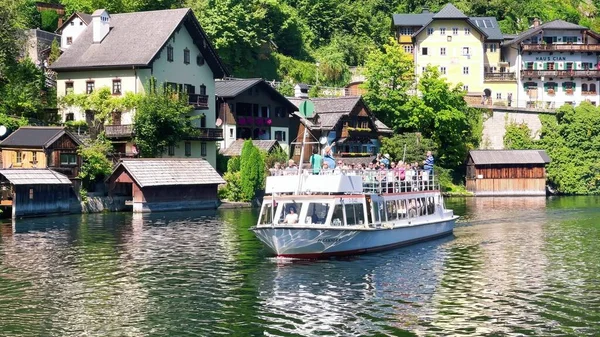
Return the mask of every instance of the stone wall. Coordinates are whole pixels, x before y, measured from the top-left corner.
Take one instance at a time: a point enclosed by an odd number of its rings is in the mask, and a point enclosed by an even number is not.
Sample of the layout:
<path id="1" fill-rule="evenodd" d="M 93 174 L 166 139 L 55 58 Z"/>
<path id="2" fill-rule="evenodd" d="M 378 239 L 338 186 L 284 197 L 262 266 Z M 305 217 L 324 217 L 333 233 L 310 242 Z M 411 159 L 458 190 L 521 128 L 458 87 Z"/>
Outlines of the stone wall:
<path id="1" fill-rule="evenodd" d="M 127 197 L 120 197 L 98 196 L 89 196 L 87 202 L 81 202 L 81 212 L 84 213 L 116 212 L 123 211 L 130 211 L 132 207 L 125 204 Z"/>
<path id="2" fill-rule="evenodd" d="M 493 116 L 484 121 L 484 127 L 482 139 L 480 146 L 481 149 L 504 149 L 503 138 L 506 132 L 506 125 L 512 122 L 521 123 L 525 123 L 530 128 L 535 139 L 539 139 L 539 135 L 541 130 L 541 122 L 537 113 L 519 112 L 509 112 L 493 111 Z"/>

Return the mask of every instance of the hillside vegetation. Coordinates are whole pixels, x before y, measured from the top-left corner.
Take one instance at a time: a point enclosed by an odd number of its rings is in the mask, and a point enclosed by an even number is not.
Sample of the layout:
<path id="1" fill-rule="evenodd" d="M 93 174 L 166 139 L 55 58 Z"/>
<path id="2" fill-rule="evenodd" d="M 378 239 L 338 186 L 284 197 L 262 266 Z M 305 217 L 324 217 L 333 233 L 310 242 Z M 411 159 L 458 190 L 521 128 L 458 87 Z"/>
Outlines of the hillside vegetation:
<path id="1" fill-rule="evenodd" d="M 370 50 L 382 47 L 392 33 L 392 13 L 418 13 L 426 6 L 431 11 L 438 11 L 446 2 L 428 0 L 424 1 L 376 0 L 62 0 L 68 15 L 75 11 L 90 13 L 99 8 L 106 8 L 110 13 L 114 13 L 186 7 L 192 8 L 233 75 L 237 77 L 261 77 L 280 80 L 287 79 L 315 84 L 318 64 L 319 81 L 321 85 L 343 85 L 349 80 L 348 67 L 363 65 Z M 546 21 L 558 18 L 600 30 L 600 22 L 596 16 L 599 0 L 589 1 L 527 0 L 523 1 L 509 0 L 461 0 L 453 3 L 460 9 L 470 16 L 492 16 L 497 18 L 504 33 L 516 33 L 527 28 L 534 16 Z M 30 9 L 21 11 L 25 24 L 48 27 L 53 21 L 44 20 L 49 15 L 33 16 L 31 9 L 35 2 L 30 0 L 4 0 L 20 2 Z"/>

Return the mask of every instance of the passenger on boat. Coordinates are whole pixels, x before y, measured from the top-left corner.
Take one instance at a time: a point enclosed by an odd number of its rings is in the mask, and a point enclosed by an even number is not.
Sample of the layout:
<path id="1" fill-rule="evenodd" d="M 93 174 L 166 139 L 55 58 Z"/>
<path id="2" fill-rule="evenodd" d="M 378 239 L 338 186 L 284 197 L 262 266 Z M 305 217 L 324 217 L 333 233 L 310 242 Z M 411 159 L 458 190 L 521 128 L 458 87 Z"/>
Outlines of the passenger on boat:
<path id="1" fill-rule="evenodd" d="M 322 165 L 323 159 L 323 157 L 318 153 L 318 149 L 315 145 L 315 147 L 313 147 L 313 153 L 310 158 L 310 162 L 312 169 L 313 174 L 319 174 Z"/>
<path id="2" fill-rule="evenodd" d="M 386 153 L 383 157 L 383 158 L 380 159 L 380 163 L 383 163 L 386 169 L 389 168 L 390 164 L 390 155 Z"/>
<path id="3" fill-rule="evenodd" d="M 433 174 L 434 157 L 433 156 L 431 151 L 427 151 L 426 158 L 427 159 L 423 161 L 424 166 L 423 167 L 424 170 L 428 171 L 429 175 Z"/>
<path id="4" fill-rule="evenodd" d="M 288 162 L 288 166 L 285 171 L 285 175 L 293 175 L 295 174 L 297 170 L 297 166 L 293 159 L 290 159 Z"/>
<path id="5" fill-rule="evenodd" d="M 283 175 L 283 172 L 281 168 L 281 164 L 278 162 L 277 161 L 274 165 L 274 167 L 269 170 L 271 176 L 279 176 Z"/>
<path id="6" fill-rule="evenodd" d="M 295 209 L 294 207 L 290 207 L 289 209 L 289 213 L 286 215 L 285 220 L 284 222 L 288 224 L 294 224 L 298 222 L 298 215 L 295 211 Z"/>
<path id="7" fill-rule="evenodd" d="M 332 155 L 332 151 L 330 146 L 327 146 L 324 151 L 323 161 L 326 162 L 327 162 L 329 168 L 331 169 L 335 169 L 336 165 L 335 164 L 335 160 Z"/>
<path id="8" fill-rule="evenodd" d="M 332 171 L 329 166 L 327 162 L 325 160 L 322 165 L 322 169 L 320 173 L 320 174 L 325 175 L 331 174 L 332 172 Z"/>

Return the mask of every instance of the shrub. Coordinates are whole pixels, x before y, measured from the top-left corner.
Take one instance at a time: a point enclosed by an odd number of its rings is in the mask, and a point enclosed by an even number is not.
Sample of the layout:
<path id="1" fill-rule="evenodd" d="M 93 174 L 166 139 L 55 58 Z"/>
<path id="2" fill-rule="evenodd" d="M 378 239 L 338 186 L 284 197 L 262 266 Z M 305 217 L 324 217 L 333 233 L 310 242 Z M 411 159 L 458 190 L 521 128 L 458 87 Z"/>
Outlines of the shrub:
<path id="1" fill-rule="evenodd" d="M 251 140 L 246 140 L 243 147 L 240 159 L 240 173 L 241 197 L 243 201 L 250 201 L 255 197 L 256 193 L 263 185 L 265 173 L 264 167 L 265 167 L 264 161 L 258 149 L 253 144 Z"/>

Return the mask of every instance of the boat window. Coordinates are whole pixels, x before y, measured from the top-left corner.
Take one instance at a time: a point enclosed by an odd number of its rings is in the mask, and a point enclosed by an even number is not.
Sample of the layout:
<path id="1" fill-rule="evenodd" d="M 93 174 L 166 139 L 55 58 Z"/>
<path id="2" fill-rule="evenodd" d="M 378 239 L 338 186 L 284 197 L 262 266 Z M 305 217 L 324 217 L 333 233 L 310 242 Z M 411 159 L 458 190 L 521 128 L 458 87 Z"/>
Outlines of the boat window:
<path id="1" fill-rule="evenodd" d="M 264 204 L 262 210 L 260 218 L 260 224 L 272 224 L 273 207 L 272 203 L 269 202 Z"/>
<path id="2" fill-rule="evenodd" d="M 396 204 L 397 204 L 396 208 L 397 216 L 398 219 L 403 219 L 407 217 L 407 213 L 406 202 L 405 200 L 396 200 Z"/>
<path id="3" fill-rule="evenodd" d="M 325 224 L 329 209 L 329 203 L 310 203 L 307 210 L 305 222 L 307 224 Z"/>
<path id="4" fill-rule="evenodd" d="M 344 225 L 343 218 L 344 220 L 343 211 L 343 205 L 339 204 L 335 206 L 333 212 L 331 224 L 333 226 L 342 226 Z"/>
<path id="5" fill-rule="evenodd" d="M 346 223 L 348 226 L 353 225 L 363 225 L 364 223 L 364 212 L 363 205 L 361 204 L 346 204 L 345 206 L 346 218 Z"/>
<path id="6" fill-rule="evenodd" d="M 373 205 L 374 221 L 376 223 L 381 221 L 380 218 L 382 203 L 380 202 L 373 201 L 372 204 Z"/>
<path id="7" fill-rule="evenodd" d="M 410 199 L 408 203 L 408 214 L 409 218 L 412 218 L 417 217 L 418 211 L 417 207 L 418 208 L 416 199 Z"/>
<path id="8" fill-rule="evenodd" d="M 425 198 L 420 198 L 419 200 L 418 198 L 419 215 L 427 215 L 426 211 L 426 207 Z"/>
<path id="9" fill-rule="evenodd" d="M 395 201 L 391 200 L 393 201 L 386 201 L 386 211 L 387 221 L 391 221 L 396 219 L 396 205 Z"/>
<path id="10" fill-rule="evenodd" d="M 428 199 L 427 197 L 427 213 L 430 214 L 434 214 L 435 212 L 435 206 L 434 199 L 433 197 L 429 197 Z"/>
<path id="11" fill-rule="evenodd" d="M 281 223 L 291 224 L 295 224 L 298 223 L 299 218 L 298 217 L 301 211 L 302 203 L 285 203 L 283 206 L 279 221 Z"/>

